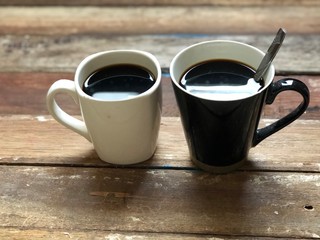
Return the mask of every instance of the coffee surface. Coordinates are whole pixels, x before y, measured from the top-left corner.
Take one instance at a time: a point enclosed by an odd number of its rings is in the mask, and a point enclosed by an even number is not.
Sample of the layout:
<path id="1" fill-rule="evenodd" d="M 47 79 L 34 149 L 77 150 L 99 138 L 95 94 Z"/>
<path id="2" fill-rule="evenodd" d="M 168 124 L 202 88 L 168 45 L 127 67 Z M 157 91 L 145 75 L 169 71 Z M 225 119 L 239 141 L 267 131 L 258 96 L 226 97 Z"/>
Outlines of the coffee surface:
<path id="1" fill-rule="evenodd" d="M 197 64 L 185 72 L 180 81 L 180 85 L 192 94 L 203 98 L 215 100 L 231 100 L 244 98 L 252 95 L 258 92 L 263 86 L 263 80 L 256 82 L 252 79 L 255 73 L 255 70 L 244 64 L 239 62 L 227 60 L 213 60 Z"/>
<path id="2" fill-rule="evenodd" d="M 83 85 L 83 91 L 87 94 L 95 98 L 103 100 L 119 100 L 128 99 L 140 94 L 148 90 L 155 83 L 155 79 L 149 71 L 139 66 L 128 64 L 119 64 L 105 67 L 98 70 L 91 74 L 86 80 Z"/>

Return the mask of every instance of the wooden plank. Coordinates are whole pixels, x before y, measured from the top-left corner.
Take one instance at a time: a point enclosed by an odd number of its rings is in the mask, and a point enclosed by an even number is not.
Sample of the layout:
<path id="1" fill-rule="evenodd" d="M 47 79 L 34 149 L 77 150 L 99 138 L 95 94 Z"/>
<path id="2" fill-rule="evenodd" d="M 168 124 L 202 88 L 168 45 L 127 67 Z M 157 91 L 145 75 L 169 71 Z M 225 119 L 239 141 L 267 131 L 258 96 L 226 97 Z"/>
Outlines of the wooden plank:
<path id="1" fill-rule="evenodd" d="M 274 34 L 267 34 L 259 35 L 255 34 L 243 35 L 196 35 L 192 34 L 182 35 L 145 35 L 123 36 L 116 36 L 104 34 L 91 34 L 89 35 L 47 36 L 37 36 L 27 35 L 23 36 L 7 35 L 0 36 L 0 72 L 31 72 L 35 71 L 46 72 L 74 72 L 78 64 L 87 56 L 96 52 L 117 49 L 137 49 L 147 51 L 155 55 L 163 68 L 168 68 L 171 61 L 176 54 L 184 48 L 190 45 L 203 41 L 224 39 L 238 41 L 246 43 L 255 46 L 263 51 L 267 50 L 274 37 Z M 274 62 L 278 73 L 303 74 L 320 74 L 320 53 L 319 34 L 311 35 L 296 35 L 289 31 L 286 39 Z"/>
<path id="2" fill-rule="evenodd" d="M 83 0 L 71 0 L 67 1 L 61 0 L 33 0 L 29 1 L 21 0 L 0 0 L 0 5 L 4 6 L 8 5 L 13 6 L 62 6 L 60 5 L 67 6 L 142 6 L 169 6 L 182 5 L 199 6 L 203 5 L 224 6 L 260 6 L 277 5 L 281 6 L 286 5 L 293 6 L 291 5 L 306 6 L 319 6 L 319 1 L 315 0 L 284 0 L 280 1 L 274 0 L 270 0 L 266 1 L 262 0 L 244 0 L 240 1 L 236 0 L 200 0 L 196 1 L 190 0 L 134 0 L 136 1 L 128 0 L 93 0 L 89 1 Z"/>
<path id="3" fill-rule="evenodd" d="M 52 83 L 61 78 L 73 79 L 73 73 L 40 73 L 0 73 L 1 84 L 0 93 L 0 113 L 8 115 L 14 114 L 41 115 L 47 115 L 48 113 L 45 102 L 46 102 L 46 94 Z M 291 92 L 280 94 L 274 103 L 274 104 L 266 106 L 264 113 L 264 118 L 279 118 L 288 112 L 293 110 L 301 101 L 300 97 Z M 301 117 L 303 119 L 320 119 L 320 97 L 318 93 L 320 90 L 320 75 L 314 76 L 298 76 L 292 75 L 293 78 L 301 79 L 309 87 L 311 94 L 311 99 L 309 107 L 306 114 Z M 170 80 L 167 76 L 164 76 L 162 80 L 163 94 L 163 116 L 179 116 L 179 114 Z M 71 114 L 79 115 L 80 113 L 79 107 L 74 103 L 73 99 L 66 95 L 58 96 L 58 101 L 65 110 Z M 275 80 L 285 77 L 283 76 L 276 76 Z"/>
<path id="4" fill-rule="evenodd" d="M 0 236 L 1 240 L 13 240 L 11 239 L 20 240 L 30 239 L 35 240 L 45 240 L 43 239 L 58 240 L 70 239 L 83 240 L 91 239 L 98 240 L 160 240 L 199 240 L 197 239 L 206 240 L 213 240 L 234 239 L 247 240 L 252 239 L 251 237 L 241 236 L 235 236 L 227 235 L 221 236 L 206 234 L 193 234 L 171 233 L 154 233 L 130 232 L 110 231 L 88 230 L 72 230 L 68 229 L 64 230 L 62 229 L 58 230 L 36 229 L 3 228 L 2 228 L 0 232 Z M 255 237 L 255 239 L 273 240 L 276 238 L 270 237 Z"/>
<path id="5" fill-rule="evenodd" d="M 26 34 L 55 35 L 84 34 L 102 33 L 113 34 L 131 34 L 196 33 L 218 34 L 229 33 L 239 34 L 254 33 L 273 33 L 280 27 L 284 27 L 291 33 L 301 33 L 305 34 L 316 33 L 320 33 L 320 6 L 273 6 L 233 7 L 231 8 L 223 6 L 195 6 L 149 7 L 139 7 L 128 8 L 118 7 L 88 7 L 84 8 L 80 7 L 0 7 L 0 34 Z"/>
<path id="6" fill-rule="evenodd" d="M 57 165 L 103 167 L 113 167 L 98 158 L 93 148 L 92 144 L 79 135 L 64 127 L 48 116 L 43 116 L 14 115 L 0 117 L 0 130 L 1 134 L 0 143 L 0 164 L 5 165 Z M 246 164 L 240 170 L 260 170 L 285 171 L 320 172 L 320 166 L 319 162 L 320 154 L 319 142 L 320 130 L 320 120 L 297 120 L 297 121 L 267 139 L 254 148 L 250 152 L 249 159 Z M 171 169 L 194 169 L 193 165 L 189 159 L 189 155 L 180 120 L 179 118 L 173 118 L 163 117 L 158 142 L 158 146 L 155 154 L 152 159 L 137 165 L 126 166 L 130 168 L 144 167 Z M 263 119 L 260 126 L 264 126 L 271 123 L 273 120 Z"/>
<path id="7" fill-rule="evenodd" d="M 46 95 L 49 88 L 53 83 L 59 79 L 73 79 L 74 74 L 68 73 L 43 73 L 0 73 L 0 77 L 2 86 L 0 89 L 0 114 L 37 114 L 39 115 L 48 114 L 46 106 Z M 164 78 L 162 83 L 163 93 L 163 110 L 162 114 L 165 116 L 178 116 L 178 110 L 176 105 L 172 87 L 168 78 Z M 71 114 L 80 114 L 79 106 L 69 96 L 61 95 L 62 96 L 57 96 L 58 100 L 63 106 L 65 110 Z"/>
<path id="8" fill-rule="evenodd" d="M 302 173 L 256 172 L 240 172 L 218 176 L 198 171 L 171 170 L 123 169 L 95 168 L 27 167 L 1 166 L 0 171 L 0 181 L 2 186 L 0 190 L 0 216 L 2 220 L 0 224 L 1 228 L 41 229 L 57 231 L 62 229 L 66 232 L 74 230 L 127 231 L 158 233 L 205 234 L 276 237 L 319 238 L 320 234 L 320 195 L 319 188 L 320 174 Z"/>

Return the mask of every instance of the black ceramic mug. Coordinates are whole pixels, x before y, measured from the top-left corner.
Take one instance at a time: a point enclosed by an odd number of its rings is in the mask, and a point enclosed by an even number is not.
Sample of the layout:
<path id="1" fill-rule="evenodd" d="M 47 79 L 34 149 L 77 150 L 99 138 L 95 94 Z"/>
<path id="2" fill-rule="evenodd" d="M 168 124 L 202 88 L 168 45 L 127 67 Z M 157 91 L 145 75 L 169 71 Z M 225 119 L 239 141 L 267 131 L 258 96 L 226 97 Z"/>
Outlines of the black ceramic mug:
<path id="1" fill-rule="evenodd" d="M 247 158 L 250 148 L 255 146 L 267 137 L 290 124 L 306 111 L 309 103 L 309 91 L 306 85 L 302 82 L 296 79 L 286 78 L 273 83 L 275 69 L 272 64 L 265 73 L 263 77 L 264 86 L 255 92 L 247 96 L 239 96 L 229 99 L 213 99 L 209 97 L 195 94 L 186 90 L 180 83 L 181 79 L 187 70 L 200 63 L 216 60 L 225 60 L 239 62 L 256 69 L 261 61 L 264 55 L 262 51 L 254 47 L 240 42 L 218 40 L 199 43 L 186 48 L 177 54 L 172 61 L 170 67 L 170 73 L 175 95 L 180 112 L 183 126 L 191 158 L 195 165 L 207 171 L 218 173 L 223 173 L 235 170 L 242 165 Z M 259 120 L 265 104 L 272 104 L 277 95 L 284 91 L 294 91 L 299 93 L 303 98 L 301 104 L 294 110 L 285 116 L 266 127 L 258 129 Z"/>

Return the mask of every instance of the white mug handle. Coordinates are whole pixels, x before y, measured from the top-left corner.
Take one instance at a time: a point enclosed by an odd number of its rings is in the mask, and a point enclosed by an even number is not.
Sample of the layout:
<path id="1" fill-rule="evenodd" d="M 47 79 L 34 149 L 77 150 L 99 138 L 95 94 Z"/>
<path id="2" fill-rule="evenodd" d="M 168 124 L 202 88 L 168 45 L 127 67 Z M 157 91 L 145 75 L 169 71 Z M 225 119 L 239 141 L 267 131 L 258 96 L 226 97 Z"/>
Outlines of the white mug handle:
<path id="1" fill-rule="evenodd" d="M 53 117 L 60 123 L 70 129 L 74 131 L 84 137 L 91 142 L 91 139 L 86 126 L 84 122 L 71 116 L 61 109 L 56 102 L 55 99 L 56 94 L 61 93 L 65 93 L 71 96 L 78 105 L 79 101 L 76 91 L 74 82 L 70 80 L 61 79 L 52 84 L 48 91 L 47 96 L 47 106 L 48 110 Z"/>

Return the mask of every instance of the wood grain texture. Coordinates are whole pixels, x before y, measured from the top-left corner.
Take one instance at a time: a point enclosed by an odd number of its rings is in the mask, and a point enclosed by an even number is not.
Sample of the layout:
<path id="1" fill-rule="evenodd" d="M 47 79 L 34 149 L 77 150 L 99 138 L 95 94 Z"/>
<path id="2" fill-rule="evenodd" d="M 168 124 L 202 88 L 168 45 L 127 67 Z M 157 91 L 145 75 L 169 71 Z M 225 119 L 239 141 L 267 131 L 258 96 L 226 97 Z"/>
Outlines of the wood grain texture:
<path id="1" fill-rule="evenodd" d="M 143 239 L 211 240 L 232 239 L 320 239 L 320 232 L 320 32 L 320 0 L 243 0 L 135 0 L 69 0 L 0 0 L 0 239 L 54 239 L 138 240 Z M 300 79 L 309 87 L 311 95 L 309 107 L 300 119 L 270 137 L 251 150 L 246 164 L 235 172 L 223 175 L 214 175 L 199 170 L 191 163 L 168 73 L 168 67 L 175 54 L 189 45 L 206 40 L 221 39 L 234 40 L 247 43 L 266 51 L 279 27 L 287 28 L 288 35 L 275 61 L 277 73 L 276 80 L 287 76 Z M 77 66 L 83 58 L 93 53 L 113 49 L 136 49 L 148 51 L 158 57 L 163 71 L 163 115 L 157 149 L 153 157 L 143 163 L 122 167 L 108 164 L 99 159 L 92 146 L 87 140 L 56 122 L 48 113 L 45 102 L 47 90 L 54 81 L 61 78 L 72 79 Z M 265 107 L 260 126 L 266 126 L 295 108 L 301 100 L 297 93 L 287 92 L 279 95 L 274 104 Z M 67 112 L 80 118 L 79 108 L 69 96 L 59 95 L 57 101 Z"/>
<path id="2" fill-rule="evenodd" d="M 316 33 L 320 34 L 320 6 L 255 6 L 251 7 L 201 6 L 143 7 L 134 7 L 130 8 L 116 7 L 71 7 L 67 8 L 59 6 L 60 7 L 0 7 L 0 34 L 16 34 L 23 35 L 27 34 L 54 35 L 85 34 L 101 33 L 116 34 L 161 34 L 192 33 L 221 34 L 230 33 L 234 34 L 257 33 L 273 33 L 280 27 L 284 27 L 291 33 L 301 33 L 305 34 Z"/>
<path id="3" fill-rule="evenodd" d="M 178 5 L 199 6 L 203 5 L 222 6 L 270 6 L 268 5 L 275 6 L 273 5 L 280 6 L 288 5 L 290 6 L 294 5 L 303 6 L 316 6 L 320 5 L 319 1 L 315 0 L 284 0 L 280 1 L 274 0 L 270 0 L 266 1 L 262 0 L 241 0 L 243 1 L 235 0 L 200 0 L 196 1 L 190 0 L 134 0 L 136 1 L 128 0 L 93 0 L 89 1 L 85 0 L 71 0 L 67 1 L 61 0 L 27 0 L 29 1 L 21 0 L 0 0 L 0 5 L 8 6 L 173 6 Z"/>
<path id="4" fill-rule="evenodd" d="M 0 73 L 0 79 L 2 86 L 0 89 L 0 114 L 39 114 L 37 115 L 48 114 L 46 106 L 46 95 L 49 88 L 53 83 L 59 79 L 73 79 L 73 73 L 43 73 Z M 178 111 L 175 100 L 171 83 L 168 78 L 164 77 L 162 82 L 163 98 L 163 110 L 162 114 L 165 116 L 178 116 Z M 57 95 L 57 100 L 65 110 L 71 114 L 80 114 L 79 106 L 73 101 L 73 99 L 66 95 Z"/>
<path id="5" fill-rule="evenodd" d="M 39 36 L 27 35 L 23 36 L 9 35 L 0 36 L 0 72 L 74 72 L 78 64 L 87 56 L 97 52 L 118 49 L 135 49 L 147 51 L 155 55 L 163 68 L 168 68 L 173 57 L 184 48 L 199 42 L 211 40 L 232 40 L 246 43 L 256 47 L 266 52 L 275 35 L 273 34 L 266 34 L 260 35 L 256 34 L 242 35 L 194 35 L 190 34 L 182 35 L 177 34 L 171 35 L 149 35 L 117 36 L 102 34 L 90 34 L 88 35 L 48 36 Z M 278 73 L 303 74 L 320 74 L 320 35 L 297 35 L 289 32 L 282 47 L 274 61 L 275 66 Z"/>
<path id="6" fill-rule="evenodd" d="M 249 240 L 253 238 L 243 236 L 217 235 L 205 234 L 166 233 L 136 232 L 107 231 L 91 230 L 74 230 L 66 229 L 65 231 L 60 230 L 32 229 L 10 228 L 2 228 L 0 232 L 0 236 L 1 240 L 25 240 L 29 239 L 36 240 L 67 240 L 71 239 L 80 240 L 145 240 L 196 240 L 215 240 L 232 239 Z M 255 239 L 270 240 L 274 240 L 274 237 L 255 237 Z"/>
<path id="7" fill-rule="evenodd" d="M 73 79 L 73 73 L 32 73 L 0 73 L 0 79 L 2 86 L 0 89 L 0 114 L 4 114 L 8 115 L 15 114 L 40 115 L 47 115 L 48 113 L 46 106 L 46 94 L 50 86 L 58 79 Z M 301 102 L 301 98 L 296 94 L 292 92 L 286 92 L 280 94 L 272 105 L 266 105 L 263 117 L 266 118 L 280 118 L 290 111 L 291 111 Z M 305 119 L 320 119 L 320 97 L 319 93 L 320 89 L 320 76 L 298 76 L 292 75 L 291 77 L 302 80 L 309 88 L 311 96 L 309 107 L 306 113 L 300 118 Z M 167 76 L 162 77 L 163 97 L 163 110 L 162 115 L 165 116 L 178 117 L 179 113 L 170 80 Z M 59 103 L 64 110 L 71 114 L 80 115 L 79 106 L 74 103 L 73 99 L 66 95 L 59 95 L 57 99 Z M 287 76 L 276 76 L 275 81 L 279 79 Z"/>
<path id="8" fill-rule="evenodd" d="M 5 228 L 37 229 L 41 228 L 55 230 L 62 229 L 66 232 L 70 230 L 129 231 L 144 232 L 158 232 L 188 234 L 205 234 L 280 237 L 315 238 L 320 236 L 320 200 L 319 185 L 320 175 L 310 173 L 242 172 L 218 176 L 198 171 L 130 169 L 53 167 L 30 167 L 0 166 L 0 179 L 2 186 L 0 190 L 1 218 L 0 227 Z M 308 195 L 304 193 L 308 188 Z"/>
<path id="9" fill-rule="evenodd" d="M 92 144 L 79 135 L 64 127 L 58 123 L 49 116 L 42 116 L 14 115 L 0 117 L 0 131 L 2 135 L 0 142 L 0 163 L 4 165 L 48 165 L 61 166 L 66 165 L 70 166 L 111 167 L 115 167 L 100 160 L 94 150 Z M 268 170 L 277 171 L 320 172 L 320 167 L 319 163 L 320 155 L 319 141 L 320 131 L 320 124 L 319 120 L 297 120 L 297 121 L 265 140 L 256 147 L 251 149 L 248 161 L 240 170 L 261 171 Z M 158 142 L 158 146 L 155 154 L 152 159 L 137 165 L 127 166 L 129 168 L 153 168 L 176 169 L 196 169 L 189 159 L 189 155 L 180 120 L 179 118 L 173 118 L 163 117 L 162 120 Z M 260 122 L 262 127 L 274 121 L 265 119 Z M 290 157 L 286 156 L 290 153 Z"/>

